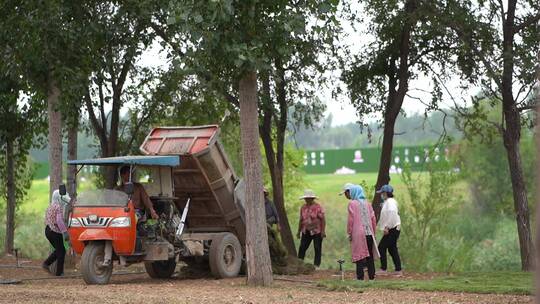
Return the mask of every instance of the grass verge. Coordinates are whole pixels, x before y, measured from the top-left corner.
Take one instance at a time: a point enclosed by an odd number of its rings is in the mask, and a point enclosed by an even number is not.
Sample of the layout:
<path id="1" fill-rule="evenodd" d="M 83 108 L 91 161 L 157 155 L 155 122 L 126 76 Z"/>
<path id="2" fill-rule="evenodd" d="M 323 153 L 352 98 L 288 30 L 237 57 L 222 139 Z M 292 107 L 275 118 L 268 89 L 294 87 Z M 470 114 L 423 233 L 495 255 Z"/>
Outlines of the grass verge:
<path id="1" fill-rule="evenodd" d="M 532 295 L 533 279 L 531 273 L 517 272 L 477 272 L 475 273 L 463 273 L 447 276 L 436 277 L 432 279 L 414 280 L 407 279 L 397 280 L 376 280 L 371 282 L 355 281 L 348 280 L 344 281 L 330 280 L 321 281 L 318 286 L 334 291 L 349 291 L 362 292 L 370 288 L 379 289 L 408 290 L 435 292 L 436 291 L 495 294 Z"/>

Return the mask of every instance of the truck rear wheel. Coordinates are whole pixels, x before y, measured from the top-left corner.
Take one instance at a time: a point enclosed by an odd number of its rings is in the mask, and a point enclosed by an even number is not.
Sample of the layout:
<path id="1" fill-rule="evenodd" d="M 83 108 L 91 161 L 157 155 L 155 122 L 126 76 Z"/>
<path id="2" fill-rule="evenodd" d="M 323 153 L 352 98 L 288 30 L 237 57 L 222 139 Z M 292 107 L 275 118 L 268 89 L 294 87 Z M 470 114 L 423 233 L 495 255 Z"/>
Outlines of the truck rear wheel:
<path id="1" fill-rule="evenodd" d="M 82 256 L 81 263 L 81 268 L 84 281 L 88 284 L 92 284 L 103 285 L 108 283 L 112 275 L 112 263 L 107 266 L 103 266 L 105 252 L 104 248 L 106 248 L 102 242 L 91 242 L 85 246 Z"/>
<path id="2" fill-rule="evenodd" d="M 217 278 L 229 278 L 238 276 L 242 263 L 242 249 L 240 243 L 235 235 L 231 233 L 223 233 L 213 239 L 210 247 L 209 258 L 210 269 L 213 275 Z"/>
<path id="3" fill-rule="evenodd" d="M 161 279 L 165 279 L 169 278 L 174 274 L 176 267 L 176 263 L 175 259 L 170 259 L 165 261 L 144 262 L 146 271 L 151 278 Z"/>

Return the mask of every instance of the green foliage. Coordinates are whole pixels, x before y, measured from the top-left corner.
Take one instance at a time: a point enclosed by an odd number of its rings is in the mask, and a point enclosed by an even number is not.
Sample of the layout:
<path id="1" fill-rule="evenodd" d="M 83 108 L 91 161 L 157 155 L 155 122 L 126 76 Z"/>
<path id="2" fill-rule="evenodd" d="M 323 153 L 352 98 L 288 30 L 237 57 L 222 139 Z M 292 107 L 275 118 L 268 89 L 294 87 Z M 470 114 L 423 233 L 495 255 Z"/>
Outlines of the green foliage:
<path id="1" fill-rule="evenodd" d="M 464 176 L 468 181 L 477 211 L 483 214 L 493 214 L 502 213 L 508 215 L 512 215 L 514 211 L 512 186 L 506 156 L 506 151 L 500 137 L 493 138 L 490 142 L 480 141 L 479 135 L 474 137 L 472 141 L 465 141 L 461 143 L 458 153 L 458 157 Z M 523 167 L 527 189 L 528 189 L 529 202 L 534 203 L 535 199 L 536 180 L 535 173 L 536 152 L 533 134 L 524 130 L 525 135 L 521 141 L 520 145 L 522 154 Z"/>
<path id="2" fill-rule="evenodd" d="M 377 280 L 372 282 L 346 281 L 329 280 L 320 282 L 319 286 L 324 287 L 330 290 L 341 291 L 352 291 L 361 292 L 371 289 L 387 289 L 411 291 L 427 291 L 434 292 L 438 291 L 475 293 L 488 294 L 504 294 L 531 295 L 533 291 L 533 278 L 531 273 L 517 272 L 474 272 L 470 273 L 458 273 L 454 275 L 444 276 L 438 276 L 428 279 L 411 280 L 409 279 L 385 280 Z"/>
<path id="3" fill-rule="evenodd" d="M 31 183 L 35 169 L 28 155 L 30 149 L 35 143 L 33 139 L 43 133 L 45 129 L 46 123 L 45 119 L 42 114 L 44 107 L 43 101 L 37 100 L 32 96 L 23 101 L 19 101 L 23 92 L 27 88 L 22 80 L 15 76 L 9 73 L 13 72 L 0 66 L 0 149 L 2 152 L 0 155 L 0 187 L 0 206 L 6 206 L 1 202 L 7 202 L 8 196 L 10 190 L 14 192 L 16 208 L 20 205 L 26 195 Z M 7 176 L 11 171 L 14 179 L 14 189 L 8 189 Z M 8 159 L 11 156 L 13 160 L 13 167 L 8 167 Z M 12 155 L 8 155 L 9 151 L 7 146 L 11 146 Z M 0 214 L 3 214 L 4 208 L 1 209 Z"/>
<path id="4" fill-rule="evenodd" d="M 292 144 L 286 144 L 284 151 L 284 170 L 283 174 L 284 188 L 284 200 L 286 203 L 287 209 L 295 209 L 300 208 L 302 201 L 298 200 L 298 189 L 301 189 L 305 187 L 305 173 L 303 170 L 303 157 L 304 153 L 303 150 L 295 149 Z M 264 182 L 265 186 L 271 191 L 271 179 L 267 163 L 263 161 Z"/>
<path id="5" fill-rule="evenodd" d="M 473 106 L 469 112 L 458 116 L 458 126 L 462 130 L 466 140 L 461 141 L 457 150 L 456 161 L 469 185 L 477 211 L 482 214 L 495 214 L 502 213 L 508 215 L 514 214 L 513 193 L 507 158 L 507 153 L 499 130 L 494 125 L 500 117 L 501 106 L 496 99 L 489 99 Z M 521 158 L 526 186 L 529 190 L 527 194 L 532 206 L 537 193 L 531 190 L 536 189 L 535 165 L 536 161 L 536 151 L 533 132 L 525 126 L 521 129 L 522 137 L 520 141 Z"/>
<path id="6" fill-rule="evenodd" d="M 301 45 L 295 45 L 290 41 L 301 40 L 305 37 L 317 35 L 323 35 L 321 40 L 334 33 L 325 32 L 325 26 L 337 22 L 334 13 L 337 7 L 337 1 L 303 1 L 294 6 L 289 5 L 289 1 L 229 1 L 183 1 L 171 3 L 165 16 L 169 28 L 182 34 L 184 43 L 180 42 L 185 49 L 184 54 L 189 69 L 195 70 L 197 75 L 227 75 L 234 79 L 238 79 L 246 71 L 267 69 L 270 63 L 271 57 L 269 51 L 277 52 L 288 59 Z M 309 18 L 315 18 L 308 23 Z"/>
<path id="7" fill-rule="evenodd" d="M 456 187 L 458 176 L 448 162 L 432 162 L 427 163 L 428 176 L 426 181 L 413 177 L 411 170 L 406 165 L 402 174 L 402 180 L 405 185 L 408 194 L 407 201 L 401 204 L 400 212 L 402 220 L 402 230 L 406 236 L 402 240 L 404 254 L 415 257 L 407 262 L 413 269 L 432 269 L 428 263 L 436 254 L 437 247 L 432 245 L 439 241 L 447 241 L 453 244 L 454 248 L 453 252 L 459 252 L 459 238 L 441 239 L 442 230 L 449 215 L 456 212 L 456 206 L 462 199 Z"/>
<path id="8" fill-rule="evenodd" d="M 444 1 L 395 1 L 363 0 L 361 14 L 351 10 L 346 15 L 357 27 L 360 23 L 365 29 L 364 34 L 373 35 L 373 39 L 357 54 L 347 54 L 342 63 L 344 72 L 342 76 L 352 103 L 355 107 L 360 118 L 379 113 L 386 119 L 399 113 L 404 96 L 407 95 L 427 105 L 426 111 L 438 109 L 438 103 L 442 96 L 441 88 L 450 75 L 448 68 L 455 63 L 456 57 L 452 51 L 455 46 L 451 30 L 444 25 L 445 5 Z M 409 90 L 417 82 L 422 82 L 422 86 L 426 86 L 425 77 L 430 79 L 431 94 L 427 95 L 417 91 Z"/>
<path id="9" fill-rule="evenodd" d="M 540 49 L 539 38 L 540 29 L 535 22 L 526 22 L 533 20 L 540 11 L 539 1 L 529 0 L 508 5 L 514 1 L 502 2 L 461 0 L 448 7 L 446 26 L 452 29 L 456 34 L 456 38 L 462 41 L 459 48 L 455 50 L 459 55 L 460 61 L 467 64 L 457 66 L 463 78 L 463 87 L 478 87 L 482 88 L 481 94 L 471 100 L 474 105 L 470 110 L 476 110 L 479 104 L 490 104 L 501 103 L 503 99 L 503 94 L 508 94 L 505 102 L 515 104 L 517 108 L 533 105 L 534 99 L 530 94 L 535 82 L 535 71 L 532 67 L 537 64 L 536 55 Z M 503 127 L 498 118 L 494 122 Z M 469 111 L 465 114 L 473 114 L 475 111 Z M 503 93 L 504 88 L 510 90 Z M 524 115 L 525 120 L 529 119 Z"/>
<path id="10" fill-rule="evenodd" d="M 472 260 L 471 270 L 480 271 L 487 269 L 495 271 L 504 271 L 521 268 L 519 247 L 519 243 L 515 221 L 509 218 L 497 219 L 492 219 L 490 223 L 493 230 L 493 235 L 478 243 L 474 251 L 475 253 Z"/>

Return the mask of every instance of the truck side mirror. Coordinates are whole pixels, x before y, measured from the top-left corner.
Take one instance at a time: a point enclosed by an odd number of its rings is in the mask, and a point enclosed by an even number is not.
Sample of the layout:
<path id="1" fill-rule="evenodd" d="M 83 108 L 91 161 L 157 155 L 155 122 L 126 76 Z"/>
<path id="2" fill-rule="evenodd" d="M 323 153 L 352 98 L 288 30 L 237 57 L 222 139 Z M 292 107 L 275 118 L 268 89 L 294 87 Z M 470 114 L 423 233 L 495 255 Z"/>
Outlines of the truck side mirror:
<path id="1" fill-rule="evenodd" d="M 131 182 L 124 184 L 124 190 L 126 194 L 131 195 L 134 193 L 134 184 Z"/>
<path id="2" fill-rule="evenodd" d="M 59 187 L 59 194 L 62 196 L 66 195 L 67 191 L 66 190 L 66 185 L 64 184 L 60 184 Z"/>

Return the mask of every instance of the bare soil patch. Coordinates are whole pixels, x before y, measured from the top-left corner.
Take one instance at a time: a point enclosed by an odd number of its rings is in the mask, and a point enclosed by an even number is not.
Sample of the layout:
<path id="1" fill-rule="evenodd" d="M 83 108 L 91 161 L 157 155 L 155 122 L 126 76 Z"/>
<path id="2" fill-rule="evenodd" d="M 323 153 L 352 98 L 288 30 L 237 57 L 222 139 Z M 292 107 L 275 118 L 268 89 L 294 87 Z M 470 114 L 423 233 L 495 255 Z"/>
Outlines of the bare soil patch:
<path id="1" fill-rule="evenodd" d="M 25 264 L 25 268 L 10 268 L 0 267 L 0 279 L 22 279 L 22 283 L 15 285 L 0 285 L 0 303 L 154 303 L 368 303 L 372 304 L 383 303 L 514 303 L 533 303 L 533 296 L 491 295 L 439 292 L 420 292 L 385 290 L 369 290 L 363 293 L 327 291 L 309 283 L 324 279 L 339 279 L 335 271 L 320 270 L 311 275 L 291 276 L 276 276 L 276 280 L 271 288 L 246 287 L 245 278 L 218 280 L 207 277 L 194 279 L 180 273 L 177 277 L 167 280 L 152 280 L 144 273 L 114 275 L 110 285 L 102 286 L 87 286 L 75 270 L 70 269 L 66 271 L 67 278 L 55 279 L 40 269 L 40 260 Z M 427 279 L 437 274 L 414 274 L 405 274 L 405 279 Z M 141 267 L 136 265 L 125 269 L 116 266 L 115 271 L 128 272 L 141 272 Z M 15 265 L 13 258 L 0 258 L 0 265 Z M 353 274 L 348 272 L 345 277 L 352 278 Z M 379 279 L 396 279 L 391 276 Z"/>

